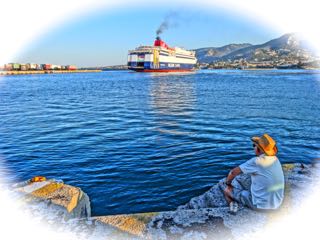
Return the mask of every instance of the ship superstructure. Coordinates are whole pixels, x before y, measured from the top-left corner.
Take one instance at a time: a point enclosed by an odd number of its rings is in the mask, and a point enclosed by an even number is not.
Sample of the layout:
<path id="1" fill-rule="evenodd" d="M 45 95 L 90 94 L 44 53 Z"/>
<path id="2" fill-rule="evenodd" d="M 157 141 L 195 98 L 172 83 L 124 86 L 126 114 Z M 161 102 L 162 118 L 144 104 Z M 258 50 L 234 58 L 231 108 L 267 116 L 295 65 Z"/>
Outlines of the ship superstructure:
<path id="1" fill-rule="evenodd" d="M 176 72 L 193 71 L 195 65 L 197 61 L 194 51 L 189 51 L 178 47 L 172 48 L 168 46 L 165 42 L 160 39 L 160 37 L 157 37 L 154 43 L 154 46 L 141 46 L 133 50 L 129 51 L 128 56 L 128 69 L 140 72 Z"/>

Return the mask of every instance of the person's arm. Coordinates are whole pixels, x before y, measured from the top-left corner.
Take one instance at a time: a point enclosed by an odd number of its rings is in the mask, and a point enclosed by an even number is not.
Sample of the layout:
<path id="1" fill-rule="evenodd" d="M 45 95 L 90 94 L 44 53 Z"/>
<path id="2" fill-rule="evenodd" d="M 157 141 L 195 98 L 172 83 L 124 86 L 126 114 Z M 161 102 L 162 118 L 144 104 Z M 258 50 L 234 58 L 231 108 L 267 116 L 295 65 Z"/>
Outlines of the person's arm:
<path id="1" fill-rule="evenodd" d="M 226 179 L 226 185 L 231 186 L 232 180 L 238 175 L 242 173 L 241 169 L 239 168 L 241 167 L 235 167 L 237 168 L 233 168 L 229 173 Z"/>

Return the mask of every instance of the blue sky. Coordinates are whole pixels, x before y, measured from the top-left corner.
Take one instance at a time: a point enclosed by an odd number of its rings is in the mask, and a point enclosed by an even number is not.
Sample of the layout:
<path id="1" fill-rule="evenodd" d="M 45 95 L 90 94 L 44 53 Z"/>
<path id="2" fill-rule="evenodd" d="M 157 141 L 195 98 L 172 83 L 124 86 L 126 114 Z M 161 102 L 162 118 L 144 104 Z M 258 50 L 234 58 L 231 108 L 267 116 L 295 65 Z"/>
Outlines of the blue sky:
<path id="1" fill-rule="evenodd" d="M 251 21 L 243 17 L 219 10 L 206 10 L 199 8 L 156 8 L 142 8 L 121 9 L 110 11 L 101 11 L 74 21 L 64 23 L 53 31 L 41 38 L 22 52 L 14 60 L 18 62 L 52 63 L 55 64 L 74 64 L 80 67 L 91 66 L 105 66 L 121 64 L 126 64 L 127 55 L 127 51 L 141 45 L 152 45 L 156 34 L 156 30 L 164 19 L 169 15 L 174 17 L 169 18 L 171 25 L 161 36 L 170 46 L 180 46 L 188 49 L 192 49 L 204 47 L 216 47 L 225 45 L 231 43 L 250 43 L 255 44 L 262 43 L 279 36 L 275 31 L 260 25 L 255 21 Z"/>

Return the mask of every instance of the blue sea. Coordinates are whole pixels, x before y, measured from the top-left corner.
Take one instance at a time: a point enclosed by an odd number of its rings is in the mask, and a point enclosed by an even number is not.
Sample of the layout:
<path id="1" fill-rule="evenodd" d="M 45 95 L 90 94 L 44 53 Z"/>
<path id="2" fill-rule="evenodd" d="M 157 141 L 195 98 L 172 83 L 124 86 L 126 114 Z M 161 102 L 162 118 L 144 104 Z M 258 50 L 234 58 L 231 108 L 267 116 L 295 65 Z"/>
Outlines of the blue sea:
<path id="1" fill-rule="evenodd" d="M 296 162 L 309 163 L 319 156 L 320 142 L 320 86 L 320 71 L 302 70 L 204 70 L 189 74 L 158 74 L 117 71 L 112 72 L 10 76 L 0 78 L 0 157 L 8 170 L 8 177 L 13 181 L 22 181 L 37 175 L 42 175 L 48 178 L 61 179 L 66 183 L 82 188 L 90 197 L 94 215 L 129 213 L 172 210 L 206 191 L 216 182 L 227 174 L 229 170 L 254 156 L 250 137 L 269 133 L 278 143 L 280 161 L 284 163 Z"/>

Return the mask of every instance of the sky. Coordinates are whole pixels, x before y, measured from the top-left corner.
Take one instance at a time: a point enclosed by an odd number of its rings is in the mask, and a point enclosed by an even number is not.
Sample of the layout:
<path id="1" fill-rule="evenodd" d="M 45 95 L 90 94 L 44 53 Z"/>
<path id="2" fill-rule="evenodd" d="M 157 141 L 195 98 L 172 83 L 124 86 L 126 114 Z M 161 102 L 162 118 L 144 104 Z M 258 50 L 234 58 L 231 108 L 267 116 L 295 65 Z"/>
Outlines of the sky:
<path id="1" fill-rule="evenodd" d="M 70 64 L 82 67 L 108 66 L 126 64 L 128 50 L 133 49 L 141 45 L 152 45 L 156 35 L 156 31 L 162 22 L 166 19 L 169 21 L 169 28 L 164 31 L 161 35 L 162 39 L 168 43 L 172 47 L 176 46 L 183 47 L 187 49 L 193 49 L 205 47 L 217 47 L 232 43 L 243 43 L 260 44 L 280 36 L 277 32 L 264 26 L 259 25 L 259 21 L 254 21 L 247 18 L 224 11 L 220 9 L 214 10 L 208 10 L 194 7 L 190 8 L 172 7 L 158 7 L 156 8 L 139 6 L 135 8 L 123 8 L 111 11 L 99 10 L 90 15 L 83 16 L 79 19 L 75 19 L 57 26 L 53 30 L 35 41 L 16 56 L 12 61 L 23 63 L 48 63 L 66 65 Z"/>

